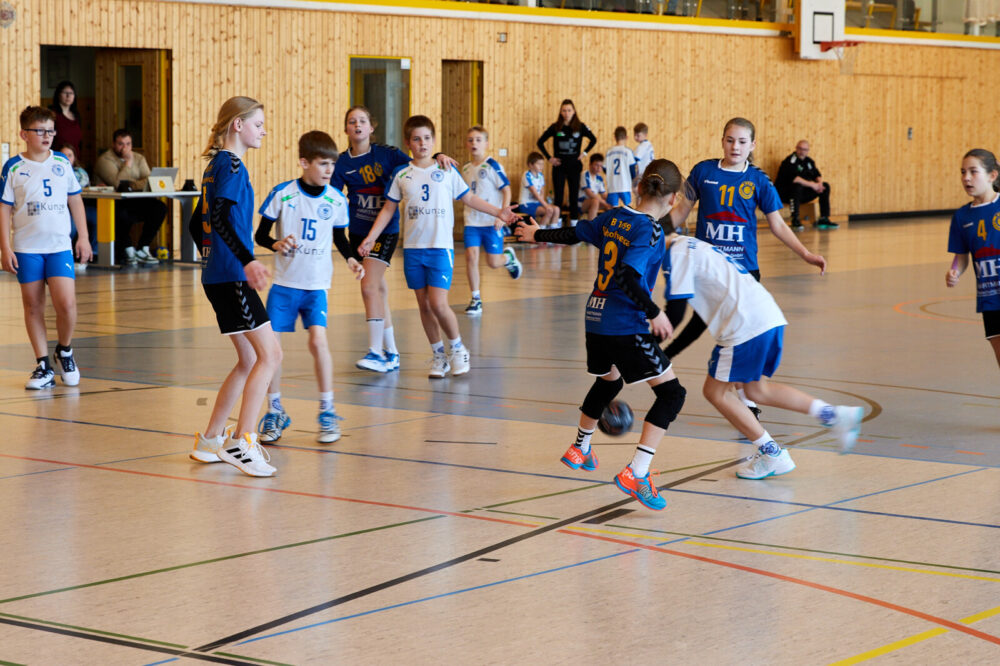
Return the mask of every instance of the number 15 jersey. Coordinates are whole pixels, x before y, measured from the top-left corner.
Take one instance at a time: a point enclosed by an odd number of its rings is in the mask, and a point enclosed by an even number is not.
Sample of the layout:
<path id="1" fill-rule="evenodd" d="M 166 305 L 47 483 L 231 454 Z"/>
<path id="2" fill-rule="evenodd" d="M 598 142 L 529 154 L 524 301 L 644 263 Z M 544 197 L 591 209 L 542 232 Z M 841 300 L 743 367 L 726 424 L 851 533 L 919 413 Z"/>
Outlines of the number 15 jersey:
<path id="1" fill-rule="evenodd" d="M 650 332 L 644 311 L 621 290 L 613 276 L 615 269 L 623 264 L 632 267 L 640 275 L 640 284 L 651 295 L 656 282 L 665 247 L 665 239 L 660 225 L 648 215 L 625 206 L 605 212 L 592 220 L 580 220 L 575 229 L 580 239 L 601 249 L 594 288 L 587 302 L 585 331 L 605 335 L 626 335 Z"/>

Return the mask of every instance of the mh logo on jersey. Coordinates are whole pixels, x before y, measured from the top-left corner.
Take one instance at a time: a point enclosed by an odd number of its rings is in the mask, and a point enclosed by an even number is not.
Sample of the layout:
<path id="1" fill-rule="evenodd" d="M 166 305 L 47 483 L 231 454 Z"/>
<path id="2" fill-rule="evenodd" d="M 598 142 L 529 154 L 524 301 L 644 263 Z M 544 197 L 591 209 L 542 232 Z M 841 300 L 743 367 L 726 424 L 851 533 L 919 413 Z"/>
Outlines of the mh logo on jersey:
<path id="1" fill-rule="evenodd" d="M 755 187 L 753 182 L 749 181 L 745 181 L 740 184 L 738 192 L 743 199 L 748 200 L 752 199 L 754 195 Z"/>
<path id="2" fill-rule="evenodd" d="M 738 224 L 726 224 L 722 223 L 718 224 L 706 222 L 706 237 L 709 241 L 714 240 L 724 242 L 744 243 L 744 238 L 743 234 L 745 226 Z"/>
<path id="3" fill-rule="evenodd" d="M 325 220 L 329 220 L 332 216 L 332 206 L 326 203 L 320 205 L 317 209 L 317 215 L 320 219 Z"/>
<path id="4" fill-rule="evenodd" d="M 994 256 L 988 258 L 975 260 L 975 266 L 977 277 L 981 279 L 998 277 L 998 258 Z"/>
<path id="5" fill-rule="evenodd" d="M 601 310 L 605 307 L 606 298 L 594 296 L 592 295 L 589 299 L 587 305 L 587 309 L 596 309 Z"/>
<path id="6" fill-rule="evenodd" d="M 357 195 L 357 202 L 359 207 L 371 210 L 381 209 L 384 204 L 384 199 L 381 195 L 369 194 L 368 195 L 362 194 Z"/>

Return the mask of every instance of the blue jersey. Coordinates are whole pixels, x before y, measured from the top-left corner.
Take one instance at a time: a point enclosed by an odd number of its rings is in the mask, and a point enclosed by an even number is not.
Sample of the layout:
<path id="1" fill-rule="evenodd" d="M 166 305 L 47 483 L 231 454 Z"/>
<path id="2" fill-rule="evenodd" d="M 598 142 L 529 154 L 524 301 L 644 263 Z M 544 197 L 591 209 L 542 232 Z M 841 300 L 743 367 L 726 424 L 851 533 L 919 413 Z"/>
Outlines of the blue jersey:
<path id="1" fill-rule="evenodd" d="M 971 254 L 976 277 L 977 289 L 977 312 L 1000 310 L 1000 197 L 989 203 L 976 206 L 970 203 L 962 207 L 953 215 L 949 234 L 948 251 L 957 254 Z"/>
<path id="2" fill-rule="evenodd" d="M 241 159 L 232 152 L 221 150 L 211 159 L 202 179 L 203 222 L 202 263 L 202 283 L 209 284 L 246 281 L 246 276 L 241 263 L 211 225 L 209 219 L 214 204 L 217 199 L 224 199 L 233 202 L 228 220 L 224 221 L 235 233 L 235 239 L 246 247 L 252 255 L 254 246 L 253 229 L 254 194 L 247 170 Z"/>
<path id="3" fill-rule="evenodd" d="M 706 160 L 697 164 L 688 176 L 685 188 L 685 195 L 690 201 L 699 201 L 699 206 L 695 237 L 719 247 L 748 270 L 757 270 L 757 231 L 756 208 L 760 208 L 765 215 L 782 209 L 783 205 L 777 192 L 766 173 L 748 162 L 741 171 L 728 171 L 721 168 L 720 160 Z"/>
<path id="4" fill-rule="evenodd" d="M 580 220 L 575 229 L 580 239 L 601 249 L 595 285 L 586 307 L 586 332 L 606 335 L 626 335 L 649 332 L 649 326 L 643 309 L 623 292 L 613 278 L 613 272 L 621 263 L 630 266 L 638 272 L 642 286 L 651 295 L 655 284 L 665 249 L 665 239 L 660 225 L 648 215 L 626 206 L 605 212 L 592 220 Z"/>
<path id="5" fill-rule="evenodd" d="M 349 206 L 349 233 L 361 235 L 368 234 L 385 201 L 384 195 L 392 174 L 399 167 L 409 163 L 410 158 L 398 148 L 372 143 L 368 151 L 362 155 L 352 156 L 349 150 L 339 154 L 330 183 L 335 189 L 342 190 L 346 184 Z M 383 233 L 399 233 L 399 215 L 397 210 Z"/>

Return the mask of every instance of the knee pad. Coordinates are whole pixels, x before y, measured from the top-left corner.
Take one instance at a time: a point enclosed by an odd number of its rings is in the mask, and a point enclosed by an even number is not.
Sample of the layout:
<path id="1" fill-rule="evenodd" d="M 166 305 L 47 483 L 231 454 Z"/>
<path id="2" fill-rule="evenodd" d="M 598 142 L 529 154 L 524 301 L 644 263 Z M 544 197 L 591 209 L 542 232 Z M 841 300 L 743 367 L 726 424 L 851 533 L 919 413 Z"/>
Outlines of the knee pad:
<path id="1" fill-rule="evenodd" d="M 653 404 L 646 415 L 645 420 L 653 425 L 666 430 L 669 425 L 678 415 L 685 401 L 686 391 L 676 378 L 653 387 L 656 397 Z"/>
<path id="2" fill-rule="evenodd" d="M 597 378 L 584 400 L 580 408 L 584 415 L 594 419 L 599 419 L 607 405 L 614 399 L 624 386 L 624 381 L 620 376 L 617 380 L 609 381 Z"/>

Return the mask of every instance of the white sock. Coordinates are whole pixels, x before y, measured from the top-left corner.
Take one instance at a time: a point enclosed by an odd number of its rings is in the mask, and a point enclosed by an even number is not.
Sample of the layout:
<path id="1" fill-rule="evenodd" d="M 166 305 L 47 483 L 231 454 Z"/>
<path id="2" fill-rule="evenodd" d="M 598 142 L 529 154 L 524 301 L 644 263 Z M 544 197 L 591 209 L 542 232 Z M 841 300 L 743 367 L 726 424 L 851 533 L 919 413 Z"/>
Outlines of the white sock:
<path id="1" fill-rule="evenodd" d="M 481 300 L 481 295 L 480 290 L 473 290 L 471 294 L 471 298 L 479 300 Z"/>
<path id="2" fill-rule="evenodd" d="M 460 336 L 453 340 L 449 339 L 450 350 L 454 351 L 459 350 L 463 348 L 462 340 Z"/>
<path id="3" fill-rule="evenodd" d="M 739 397 L 747 407 L 755 407 L 758 405 L 753 401 L 748 399 L 745 394 L 744 389 L 738 389 L 737 393 Z"/>
<path id="4" fill-rule="evenodd" d="M 594 431 L 593 429 L 589 430 L 585 430 L 579 426 L 575 444 L 575 446 L 581 449 L 581 452 L 585 455 L 589 454 L 591 447 L 590 441 Z"/>
<path id="5" fill-rule="evenodd" d="M 267 393 L 268 408 L 268 412 L 273 413 L 279 413 L 284 411 L 281 402 L 281 392 Z"/>
<path id="6" fill-rule="evenodd" d="M 443 341 L 431 342 L 430 346 L 434 354 L 444 354 L 444 346 Z"/>
<path id="7" fill-rule="evenodd" d="M 774 441 L 772 436 L 765 430 L 762 436 L 751 443 L 763 453 L 774 456 L 779 454 L 782 448 Z"/>
<path id="8" fill-rule="evenodd" d="M 334 406 L 333 399 L 333 391 L 327 392 L 320 392 L 319 410 L 322 412 L 328 411 L 332 411 Z"/>
<path id="9" fill-rule="evenodd" d="M 149 251 L 149 246 L 143 246 L 142 249 L 143 252 L 148 255 L 151 256 L 150 249 Z"/>
<path id="10" fill-rule="evenodd" d="M 382 339 L 383 348 L 387 351 L 394 354 L 398 354 L 398 350 L 396 346 L 394 335 L 394 330 L 393 326 L 383 328 Z"/>
<path id="11" fill-rule="evenodd" d="M 649 466 L 655 453 L 655 450 L 650 450 L 640 445 L 637 448 L 632 461 L 630 465 L 636 478 L 640 478 L 648 476 Z"/>
<path id="12" fill-rule="evenodd" d="M 831 425 L 834 419 L 834 409 L 830 404 L 818 399 L 814 399 L 809 408 L 809 415 L 818 420 L 824 425 Z"/>
<path id="13" fill-rule="evenodd" d="M 380 318 L 374 318 L 372 319 L 367 319 L 368 330 L 369 334 L 369 349 L 374 353 L 380 355 L 382 354 L 384 331 L 384 320 Z"/>

